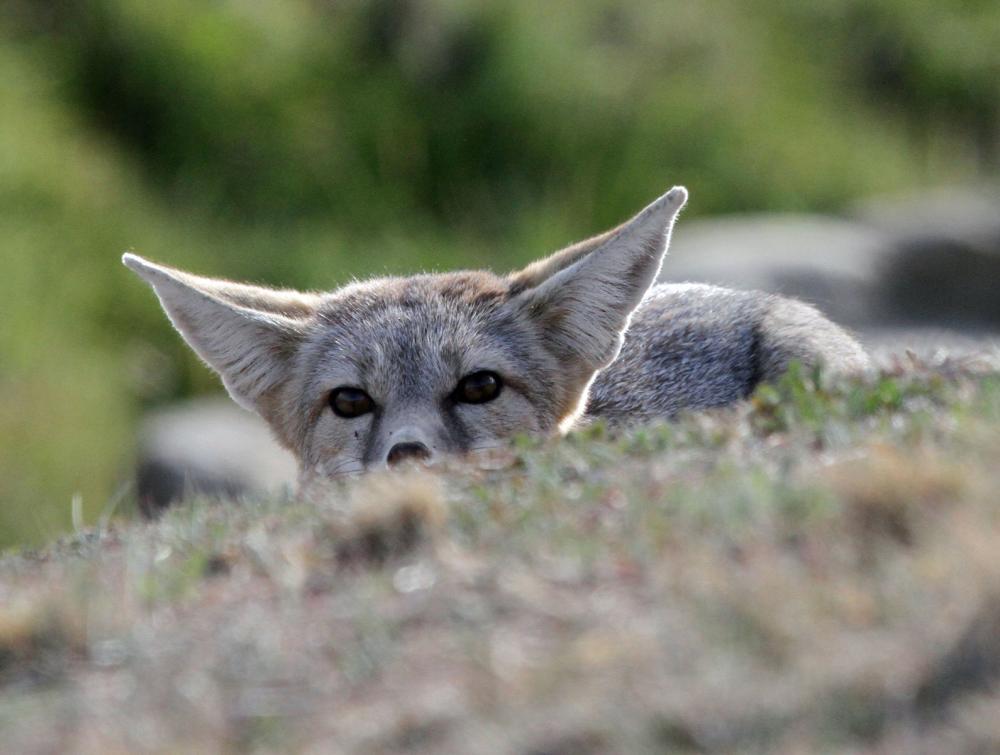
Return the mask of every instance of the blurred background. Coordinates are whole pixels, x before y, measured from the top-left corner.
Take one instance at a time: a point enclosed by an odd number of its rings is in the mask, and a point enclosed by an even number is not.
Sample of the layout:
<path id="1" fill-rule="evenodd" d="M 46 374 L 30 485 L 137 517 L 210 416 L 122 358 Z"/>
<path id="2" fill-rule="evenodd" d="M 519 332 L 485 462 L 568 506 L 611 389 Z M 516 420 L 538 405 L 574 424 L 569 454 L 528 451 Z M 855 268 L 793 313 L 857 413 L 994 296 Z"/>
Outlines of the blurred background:
<path id="1" fill-rule="evenodd" d="M 904 320 L 910 315 L 974 330 L 996 326 L 998 298 L 990 223 L 1000 217 L 991 187 L 1000 161 L 1000 5 L 993 0 L 707 0 L 701 3 L 586 0 L 471 2 L 460 0 L 176 0 L 164 4 L 137 0 L 1 0 L 0 13 L 0 546 L 37 543 L 71 527 L 73 506 L 87 523 L 133 496 L 139 422 L 148 411 L 220 388 L 169 327 L 150 291 L 119 264 L 124 249 L 201 273 L 287 286 L 327 289 L 358 275 L 483 266 L 502 271 L 621 221 L 675 182 L 687 184 L 693 197 L 677 236 L 677 275 L 709 279 L 758 275 L 760 286 L 801 288 L 839 315 Z M 958 260 L 966 276 L 941 294 L 942 274 Z M 949 236 L 932 244 L 909 230 L 944 225 Z M 899 307 L 880 310 L 890 291 Z M 791 264 L 794 275 L 766 276 Z M 899 288 L 908 271 L 915 287 Z"/>

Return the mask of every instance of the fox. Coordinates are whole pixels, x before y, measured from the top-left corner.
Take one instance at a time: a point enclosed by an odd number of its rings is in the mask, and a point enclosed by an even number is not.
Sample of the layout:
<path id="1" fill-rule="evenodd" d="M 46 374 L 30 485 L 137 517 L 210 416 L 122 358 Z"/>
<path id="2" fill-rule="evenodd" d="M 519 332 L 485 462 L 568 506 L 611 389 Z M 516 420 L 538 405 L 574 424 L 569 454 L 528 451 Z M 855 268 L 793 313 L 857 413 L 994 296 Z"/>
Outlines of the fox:
<path id="1" fill-rule="evenodd" d="M 498 447 L 519 434 L 557 436 L 598 418 L 613 427 L 674 418 L 678 413 L 720 407 L 746 400 L 761 383 L 777 380 L 794 361 L 842 375 L 868 371 L 871 360 L 856 339 L 809 304 L 785 296 L 692 283 L 657 283 L 678 214 L 688 201 L 688 190 L 677 185 L 619 226 L 503 276 L 486 270 L 432 273 L 356 281 L 328 293 L 276 289 L 198 276 L 126 253 L 122 262 L 152 287 L 171 323 L 191 348 L 218 376 L 234 401 L 264 418 L 278 441 L 298 460 L 300 491 L 322 481 L 412 462 L 424 464 Z"/>

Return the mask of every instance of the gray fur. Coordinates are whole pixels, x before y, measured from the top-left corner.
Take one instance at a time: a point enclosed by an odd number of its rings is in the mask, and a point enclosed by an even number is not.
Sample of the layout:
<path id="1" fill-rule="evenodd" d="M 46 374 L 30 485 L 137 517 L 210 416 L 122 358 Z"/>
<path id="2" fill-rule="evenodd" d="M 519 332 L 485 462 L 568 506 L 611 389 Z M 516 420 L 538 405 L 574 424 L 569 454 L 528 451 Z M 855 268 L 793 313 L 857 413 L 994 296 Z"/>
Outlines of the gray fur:
<path id="1" fill-rule="evenodd" d="M 682 410 L 724 405 L 747 397 L 758 383 L 778 377 L 793 359 L 847 373 L 867 368 L 867 356 L 850 336 L 805 304 L 785 298 L 691 284 L 650 287 L 659 272 L 674 221 L 687 196 L 676 186 L 624 225 L 507 276 L 473 272 L 375 279 L 325 294 L 301 294 L 202 278 L 126 255 L 124 262 L 153 286 L 173 324 L 193 348 L 220 375 L 234 399 L 265 417 L 280 442 L 297 454 L 302 486 L 309 489 L 332 477 L 384 466 L 399 448 L 418 448 L 430 458 L 490 448 L 519 433 L 553 434 L 567 431 L 587 417 L 600 417 L 616 424 L 670 417 Z M 500 374 L 504 386 L 495 400 L 477 405 L 456 401 L 454 391 L 463 377 L 482 369 Z M 334 390 L 346 386 L 363 389 L 374 401 L 374 411 L 354 418 L 337 417 L 329 405 Z"/>
<path id="2" fill-rule="evenodd" d="M 701 284 L 662 284 L 654 287 L 634 316 L 619 357 L 593 381 L 586 415 L 618 424 L 672 417 L 682 410 L 694 410 L 725 405 L 747 398 L 760 383 L 779 379 L 793 359 L 809 366 L 821 362 L 836 372 L 860 372 L 870 367 L 866 353 L 850 335 L 821 315 L 815 308 L 793 299 L 751 291 L 739 291 Z"/>

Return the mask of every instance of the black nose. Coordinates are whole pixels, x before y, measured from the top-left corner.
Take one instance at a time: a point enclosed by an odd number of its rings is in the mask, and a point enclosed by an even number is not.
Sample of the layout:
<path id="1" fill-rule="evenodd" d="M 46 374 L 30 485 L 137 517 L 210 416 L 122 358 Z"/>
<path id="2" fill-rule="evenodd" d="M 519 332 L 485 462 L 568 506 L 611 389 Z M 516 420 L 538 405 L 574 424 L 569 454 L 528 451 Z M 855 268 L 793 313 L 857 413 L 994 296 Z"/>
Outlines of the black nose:
<path id="1" fill-rule="evenodd" d="M 392 446 L 387 456 L 387 462 L 389 466 L 395 466 L 405 461 L 427 461 L 431 456 L 431 451 L 427 446 L 419 442 L 402 442 Z"/>

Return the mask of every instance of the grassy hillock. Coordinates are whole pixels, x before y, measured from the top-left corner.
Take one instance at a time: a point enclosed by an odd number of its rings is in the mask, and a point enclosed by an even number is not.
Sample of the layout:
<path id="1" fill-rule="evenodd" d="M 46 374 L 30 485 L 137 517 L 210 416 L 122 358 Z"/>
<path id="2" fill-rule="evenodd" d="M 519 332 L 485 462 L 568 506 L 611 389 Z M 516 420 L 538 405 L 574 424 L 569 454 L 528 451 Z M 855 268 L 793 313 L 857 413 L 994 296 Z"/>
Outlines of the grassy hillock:
<path id="1" fill-rule="evenodd" d="M 199 1 L 87 0 L 63 4 L 10 0 L 0 7 L 0 221 L 0 546 L 43 541 L 70 526 L 71 499 L 81 500 L 84 519 L 93 523 L 131 476 L 133 424 L 144 408 L 218 388 L 171 332 L 148 291 L 125 274 L 117 260 L 125 248 L 200 272 L 318 289 L 371 273 L 485 265 L 503 270 L 619 221 L 674 182 L 692 189 L 690 215 L 745 210 L 834 210 L 867 193 L 978 179 L 998 168 L 1000 11 L 995 3 L 906 1 L 700 3 L 517 0 L 501 4 L 423 0 L 334 3 L 313 0 Z"/>
<path id="2" fill-rule="evenodd" d="M 997 742 L 1000 707 L 1000 515 L 996 461 L 1000 452 L 1000 374 L 906 365 L 865 384 L 828 384 L 821 376 L 792 373 L 777 386 L 765 386 L 744 406 L 611 436 L 599 425 L 552 443 L 524 441 L 477 467 L 359 479 L 337 486 L 325 500 L 192 501 L 151 524 L 106 522 L 46 548 L 0 559 L 0 727 L 10 751 L 607 752 L 987 752 Z"/>

